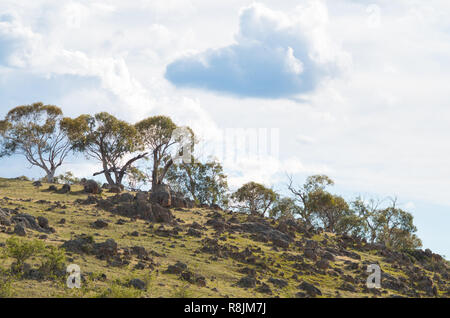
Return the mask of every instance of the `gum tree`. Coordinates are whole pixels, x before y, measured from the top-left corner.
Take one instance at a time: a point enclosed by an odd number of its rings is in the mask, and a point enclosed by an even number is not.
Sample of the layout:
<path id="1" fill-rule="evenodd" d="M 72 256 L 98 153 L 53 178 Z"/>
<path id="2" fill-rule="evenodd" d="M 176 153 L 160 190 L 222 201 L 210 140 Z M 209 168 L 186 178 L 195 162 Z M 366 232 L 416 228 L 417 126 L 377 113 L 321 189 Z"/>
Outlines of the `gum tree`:
<path id="1" fill-rule="evenodd" d="M 170 168 L 174 163 L 173 157 L 181 151 L 179 146 L 182 145 L 186 138 L 191 141 L 190 146 L 192 151 L 195 142 L 194 133 L 190 128 L 184 126 L 187 136 L 176 135 L 177 126 L 168 116 L 153 116 L 138 122 L 135 126 L 137 130 L 140 141 L 148 152 L 152 162 L 151 175 L 152 189 L 156 189 L 158 185 L 162 184 Z"/>
<path id="2" fill-rule="evenodd" d="M 121 186 L 128 169 L 130 169 L 135 162 L 145 157 L 148 153 L 143 151 L 143 146 L 134 126 L 124 121 L 120 120 L 108 113 L 102 112 L 93 116 L 89 115 L 82 115 L 74 119 L 68 118 L 64 118 L 62 122 L 62 126 L 66 131 L 74 149 L 74 150 L 85 153 L 87 157 L 95 159 L 101 162 L 103 170 L 94 174 L 95 175 L 104 174 L 107 181 L 110 185 L 114 185 Z"/>
<path id="3" fill-rule="evenodd" d="M 303 185 L 298 187 L 294 187 L 292 177 L 288 176 L 289 180 L 288 189 L 292 194 L 295 201 L 299 208 L 297 210 L 298 214 L 308 225 L 312 226 L 316 215 L 313 205 L 316 203 L 313 201 L 318 199 L 318 193 L 323 193 L 326 187 L 334 184 L 334 181 L 325 175 L 314 175 L 308 177 Z"/>
<path id="4" fill-rule="evenodd" d="M 174 164 L 167 174 L 167 179 L 171 185 L 182 193 L 191 197 L 196 203 L 203 204 L 218 204 L 224 206 L 226 206 L 228 202 L 228 191 L 227 176 L 224 174 L 222 165 L 216 161 L 210 161 L 203 163 L 196 161 L 192 158 L 191 163 L 182 162 L 178 164 Z"/>
<path id="5" fill-rule="evenodd" d="M 271 189 L 267 188 L 263 185 L 255 182 L 250 182 L 245 184 L 240 188 L 232 195 L 232 199 L 242 204 L 245 211 L 253 215 L 264 215 L 278 199 L 278 194 Z"/>
<path id="6" fill-rule="evenodd" d="M 52 105 L 44 105 L 41 101 L 30 105 L 26 105 L 15 107 L 7 113 L 4 120 L 0 121 L 0 137 L 1 149 L 0 156 L 10 156 L 14 154 L 22 154 L 30 164 L 45 170 L 47 181 L 53 184 L 57 168 L 61 166 L 71 149 L 71 144 L 68 139 L 66 133 L 60 126 L 63 114 L 59 107 Z"/>

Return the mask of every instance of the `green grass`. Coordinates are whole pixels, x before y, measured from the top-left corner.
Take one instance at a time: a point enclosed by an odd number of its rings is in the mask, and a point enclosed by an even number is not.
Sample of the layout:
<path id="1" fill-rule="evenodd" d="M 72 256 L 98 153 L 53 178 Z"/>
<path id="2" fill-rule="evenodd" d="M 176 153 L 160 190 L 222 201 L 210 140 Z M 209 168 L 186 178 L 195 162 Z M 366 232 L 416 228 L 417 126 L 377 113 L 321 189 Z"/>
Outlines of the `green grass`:
<path id="1" fill-rule="evenodd" d="M 268 297 L 252 288 L 244 289 L 235 285 L 245 275 L 238 272 L 242 267 L 257 268 L 253 265 L 243 264 L 230 258 L 212 261 L 210 254 L 199 253 L 193 257 L 194 252 L 202 246 L 201 242 L 206 236 L 214 238 L 215 231 L 209 228 L 203 232 L 203 238 L 196 238 L 184 235 L 185 231 L 194 221 L 202 225 L 208 220 L 207 215 L 212 211 L 198 208 L 185 211 L 172 211 L 176 217 L 186 222 L 180 224 L 184 231 L 180 233 L 181 239 L 162 237 L 155 234 L 158 224 L 151 230 L 149 222 L 141 220 L 132 222 L 128 219 L 97 208 L 93 205 L 82 206 L 74 203 L 78 199 L 86 199 L 88 195 L 82 192 L 82 187 L 77 185 L 72 186 L 72 192 L 68 194 L 60 194 L 47 191 L 49 183 L 36 190 L 31 181 L 26 181 L 0 178 L 0 207 L 12 209 L 16 208 L 21 212 L 46 217 L 57 232 L 47 235 L 47 239 L 39 239 L 40 233 L 28 230 L 26 240 L 40 240 L 47 246 L 59 247 L 63 242 L 81 234 L 91 235 L 99 243 L 111 238 L 117 242 L 120 248 L 140 246 L 166 256 L 152 257 L 156 267 L 152 272 L 150 269 L 134 270 L 138 260 L 134 256 L 129 265 L 122 267 L 113 267 L 91 255 L 71 253 L 66 253 L 67 262 L 79 265 L 86 278 L 81 289 L 68 289 L 63 280 L 46 280 L 14 279 L 0 284 L 0 296 L 9 297 L 178 297 L 240 297 L 247 298 Z M 300 282 L 291 279 L 292 274 L 297 274 L 298 278 L 317 285 L 323 293 L 322 297 L 335 297 L 337 289 L 343 282 L 341 276 L 322 275 L 315 273 L 301 273 L 292 267 L 293 263 L 282 257 L 283 251 L 274 251 L 270 243 L 255 242 L 245 235 L 235 233 L 224 242 L 219 240 L 220 244 L 229 244 L 238 246 L 241 251 L 247 247 L 254 248 L 261 248 L 262 253 L 254 253 L 262 259 L 272 258 L 275 265 L 264 271 L 258 271 L 257 278 L 271 287 L 274 297 L 294 297 Z M 163 273 L 168 267 L 178 261 L 185 262 L 190 270 L 205 277 L 208 286 L 202 287 L 188 284 L 176 275 Z M 395 269 L 371 252 L 364 253 L 355 251 L 362 256 L 362 261 L 379 262 L 387 273 L 397 277 L 406 276 L 401 270 Z M 147 290 L 141 291 L 127 286 L 127 282 L 133 278 L 139 278 L 146 282 Z M 270 277 L 287 280 L 289 285 L 284 288 L 278 288 L 267 282 Z M 106 229 L 93 229 L 90 224 L 100 218 L 111 221 Z M 342 297 L 373 297 L 373 295 L 360 292 L 354 293 L 338 290 Z M 344 259 L 339 259 L 330 263 L 332 268 L 341 268 L 345 274 L 356 275 L 344 269 Z M 12 262 L 12 258 L 5 258 L 0 265 L 3 270 L 7 270 Z M 293 255 L 302 255 L 301 250 L 293 245 L 288 252 Z M 37 267 L 43 261 L 37 257 L 28 261 L 33 267 Z M 5 243 L 11 234 L 0 232 L 0 243 Z M 125 225 L 116 225 L 117 219 L 127 219 Z M 312 238 L 320 243 L 323 239 L 323 235 L 316 235 Z M 141 234 L 137 237 L 128 235 L 135 230 Z M 334 243 L 334 236 L 328 233 L 330 243 Z M 388 290 L 384 297 L 398 292 Z M 242 221 L 247 218 L 243 215 L 236 215 Z M 67 220 L 65 224 L 57 224 L 63 218 Z M 102 275 L 106 275 L 106 280 L 99 279 Z M 297 234 L 296 240 L 302 239 L 301 235 Z M 48 203 L 37 203 L 45 199 Z M 107 192 L 103 197 L 112 196 Z M 304 259 L 308 264 L 315 264 Z M 226 213 L 225 218 L 232 217 Z M 166 229 L 172 227 L 165 224 Z M 175 248 L 169 247 L 175 243 Z"/>

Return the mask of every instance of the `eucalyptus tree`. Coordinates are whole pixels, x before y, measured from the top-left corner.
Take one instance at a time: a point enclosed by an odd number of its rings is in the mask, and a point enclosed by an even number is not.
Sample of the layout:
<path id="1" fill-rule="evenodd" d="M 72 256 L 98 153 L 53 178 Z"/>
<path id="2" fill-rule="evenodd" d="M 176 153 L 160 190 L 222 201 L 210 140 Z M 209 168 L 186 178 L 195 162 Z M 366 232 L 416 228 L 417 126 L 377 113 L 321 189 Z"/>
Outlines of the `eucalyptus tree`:
<path id="1" fill-rule="evenodd" d="M 274 203 L 278 200 L 279 196 L 276 192 L 268 188 L 261 184 L 254 182 L 250 182 L 245 184 L 232 194 L 232 199 L 242 204 L 243 210 L 248 213 L 254 215 L 259 215 L 264 216 L 266 212 L 268 212 Z"/>
<path id="2" fill-rule="evenodd" d="M 202 163 L 196 160 L 192 157 L 190 162 L 181 162 L 177 164 L 174 164 L 167 174 L 167 179 L 171 187 L 192 198 L 197 204 L 218 204 L 222 206 L 227 206 L 228 202 L 228 188 L 227 177 L 224 172 L 221 164 L 217 161 L 213 160 Z"/>
<path id="3" fill-rule="evenodd" d="M 154 116 L 145 119 L 135 124 L 138 133 L 139 139 L 143 146 L 149 153 L 150 160 L 152 161 L 151 176 L 152 189 L 156 189 L 158 185 L 162 184 L 169 170 L 174 163 L 174 159 L 184 151 L 192 152 L 195 142 L 195 137 L 193 131 L 188 127 L 178 127 L 168 116 Z M 185 147 L 186 138 L 188 141 L 188 147 Z"/>
<path id="4" fill-rule="evenodd" d="M 10 156 L 16 154 L 22 154 L 30 164 L 45 170 L 47 181 L 53 184 L 57 168 L 61 166 L 71 150 L 71 144 L 67 137 L 65 130 L 61 128 L 61 124 L 63 113 L 59 107 L 52 105 L 44 105 L 41 101 L 30 105 L 19 106 L 11 109 L 0 123 L 0 143 L 1 145 L 0 156 Z"/>
<path id="5" fill-rule="evenodd" d="M 76 118 L 64 118 L 61 125 L 66 132 L 72 144 L 74 150 L 85 154 L 88 158 L 92 158 L 101 162 L 103 170 L 93 174 L 96 175 L 103 174 L 110 185 L 116 185 L 121 186 L 127 172 L 135 162 L 145 157 L 148 153 L 144 151 L 143 145 L 136 130 L 135 126 L 117 118 L 106 112 L 102 112 L 94 115 L 82 115 Z"/>

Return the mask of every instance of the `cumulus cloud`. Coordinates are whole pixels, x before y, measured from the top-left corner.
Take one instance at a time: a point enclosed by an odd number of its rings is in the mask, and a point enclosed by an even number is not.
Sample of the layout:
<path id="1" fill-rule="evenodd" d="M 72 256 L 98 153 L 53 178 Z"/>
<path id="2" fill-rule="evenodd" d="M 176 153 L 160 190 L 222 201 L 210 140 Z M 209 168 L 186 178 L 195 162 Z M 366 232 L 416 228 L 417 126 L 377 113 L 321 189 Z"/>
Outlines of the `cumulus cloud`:
<path id="1" fill-rule="evenodd" d="M 255 3 L 241 10 L 240 14 L 239 31 L 235 38 L 237 43 L 217 49 L 210 49 L 204 52 L 186 55 L 178 58 L 167 66 L 166 78 L 176 86 L 200 88 L 246 97 L 278 98 L 289 97 L 313 91 L 322 80 L 337 75 L 349 62 L 349 56 L 334 45 L 327 34 L 328 15 L 326 7 L 320 2 L 312 2 L 308 5 L 299 7 L 294 15 L 289 15 L 282 12 L 274 11 L 260 4 Z"/>

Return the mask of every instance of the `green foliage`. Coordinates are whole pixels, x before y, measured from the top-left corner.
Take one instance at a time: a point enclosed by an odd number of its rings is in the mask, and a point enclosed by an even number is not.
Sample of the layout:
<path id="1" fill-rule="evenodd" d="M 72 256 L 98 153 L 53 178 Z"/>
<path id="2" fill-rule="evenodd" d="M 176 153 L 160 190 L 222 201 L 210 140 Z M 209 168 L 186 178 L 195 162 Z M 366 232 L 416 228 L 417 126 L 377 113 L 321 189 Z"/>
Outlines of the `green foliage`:
<path id="1" fill-rule="evenodd" d="M 76 184 L 80 183 L 80 179 L 74 176 L 74 175 L 71 171 L 67 171 L 67 172 L 56 177 L 55 176 L 55 181 L 59 183 L 68 184 Z"/>
<path id="2" fill-rule="evenodd" d="M 309 208 L 312 212 L 320 221 L 326 230 L 332 232 L 336 232 L 336 228 L 339 221 L 342 217 L 347 216 L 351 214 L 349 207 L 345 200 L 341 197 L 332 194 L 319 188 L 308 194 L 308 204 Z"/>
<path id="3" fill-rule="evenodd" d="M 137 289 L 125 286 L 119 281 L 115 281 L 108 287 L 103 290 L 97 297 L 100 298 L 137 298 L 141 296 L 142 295 L 142 291 L 138 290 Z"/>
<path id="4" fill-rule="evenodd" d="M 317 217 L 317 214 L 315 210 L 317 207 L 317 200 L 320 194 L 324 193 L 326 187 L 334 184 L 334 181 L 325 175 L 314 175 L 308 177 L 306 181 L 302 186 L 298 187 L 294 187 L 292 178 L 290 176 L 289 181 L 288 189 L 292 194 L 295 201 L 298 206 L 297 213 L 307 225 L 312 225 Z"/>
<path id="5" fill-rule="evenodd" d="M 190 285 L 187 283 L 179 287 L 174 290 L 171 296 L 173 298 L 193 298 L 193 294 L 191 290 L 190 289 Z"/>
<path id="6" fill-rule="evenodd" d="M 0 298 L 8 298 L 14 296 L 14 295 L 12 287 L 13 277 L 6 271 L 2 269 L 0 269 Z"/>
<path id="7" fill-rule="evenodd" d="M 269 216 L 276 219 L 283 218 L 291 218 L 296 216 L 294 215 L 297 215 L 300 208 L 296 205 L 295 201 L 291 198 L 284 197 L 276 201 L 272 208 L 269 212 Z"/>
<path id="8" fill-rule="evenodd" d="M 1 144 L 0 156 L 7 156 L 15 154 L 22 154 L 31 165 L 39 167 L 46 172 L 48 182 L 53 182 L 56 169 L 61 165 L 71 149 L 71 145 L 67 138 L 65 131 L 60 128 L 62 113 L 61 109 L 56 106 L 50 105 L 45 105 L 41 102 L 30 105 L 18 106 L 9 111 L 2 122 L 0 120 L 0 146 Z"/>
<path id="9" fill-rule="evenodd" d="M 385 245 L 394 249 L 405 250 L 417 248 L 423 245 L 414 233 L 418 231 L 413 222 L 413 215 L 396 207 L 396 200 L 394 199 L 389 207 L 378 211 L 377 221 L 381 224 L 381 229 L 378 240 L 384 242 Z"/>
<path id="10" fill-rule="evenodd" d="M 172 157 L 175 146 L 183 144 L 183 138 L 174 138 L 173 134 L 177 126 L 168 116 L 153 116 L 138 122 L 135 126 L 138 132 L 140 140 L 144 146 L 151 154 L 152 165 L 151 174 L 152 188 L 159 184 L 162 184 L 169 170 L 174 163 Z M 192 141 L 191 147 L 191 151 L 194 143 L 194 132 L 188 127 L 187 130 L 191 136 L 189 137 Z M 180 151 L 180 149 L 176 149 L 175 151 Z"/>
<path id="11" fill-rule="evenodd" d="M 277 193 L 261 184 L 253 182 L 250 182 L 245 184 L 234 193 L 232 195 L 232 199 L 242 204 L 242 209 L 246 212 L 252 214 L 257 214 L 264 215 L 276 201 L 279 197 Z"/>
<path id="12" fill-rule="evenodd" d="M 128 185 L 131 189 L 136 190 L 140 189 L 147 181 L 149 179 L 148 175 L 137 167 L 136 166 L 132 166 L 128 169 L 127 176 Z"/>
<path id="13" fill-rule="evenodd" d="M 191 163 L 182 163 L 173 165 L 167 174 L 167 179 L 172 188 L 188 196 L 197 203 L 202 204 L 218 204 L 225 207 L 228 205 L 228 191 L 227 176 L 224 174 L 222 165 L 216 161 L 212 161 L 204 163 L 192 161 Z"/>
<path id="14" fill-rule="evenodd" d="M 52 246 L 48 246 L 45 250 L 43 256 L 43 260 L 39 270 L 46 278 L 54 278 L 60 276 L 65 273 L 66 263 L 66 258 L 64 249 L 59 248 Z"/>
<path id="15" fill-rule="evenodd" d="M 74 119 L 68 118 L 63 119 L 61 125 L 64 130 L 67 134 L 74 149 L 78 151 L 83 152 L 89 157 L 96 159 L 102 163 L 103 171 L 97 174 L 104 174 L 109 184 L 113 184 L 120 185 L 127 171 L 134 162 L 145 157 L 146 153 L 138 154 L 123 164 L 121 162 L 124 157 L 142 149 L 142 143 L 138 136 L 136 128 L 132 125 L 113 116 L 105 112 L 101 112 L 93 116 L 87 115 L 82 115 Z"/>
<path id="16" fill-rule="evenodd" d="M 18 237 L 12 236 L 6 241 L 6 245 L 4 251 L 6 257 L 10 257 L 15 259 L 15 263 L 13 263 L 12 267 L 12 271 L 19 274 L 23 272 L 24 265 L 26 260 L 33 256 L 36 256 L 44 251 L 44 246 L 43 242 L 36 240 L 31 241 L 19 239 Z"/>
<path id="17" fill-rule="evenodd" d="M 418 230 L 413 223 L 413 216 L 408 212 L 396 207 L 396 199 L 391 199 L 390 205 L 384 208 L 380 208 L 381 202 L 372 200 L 365 202 L 362 198 L 357 198 L 352 204 L 352 208 L 363 222 L 364 234 L 372 243 L 376 242 L 385 244 L 388 247 L 398 250 L 410 250 L 423 246 L 420 240 L 414 233 Z"/>

